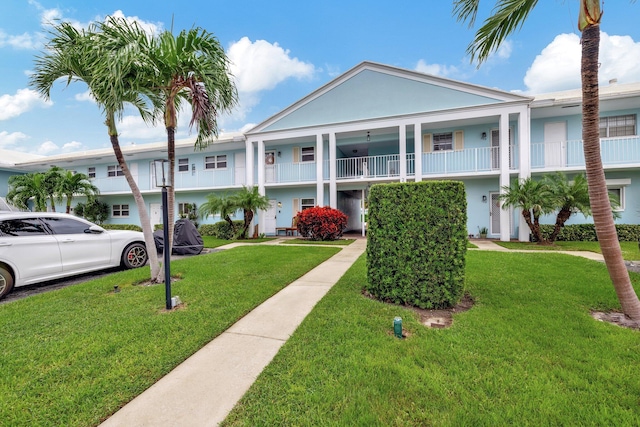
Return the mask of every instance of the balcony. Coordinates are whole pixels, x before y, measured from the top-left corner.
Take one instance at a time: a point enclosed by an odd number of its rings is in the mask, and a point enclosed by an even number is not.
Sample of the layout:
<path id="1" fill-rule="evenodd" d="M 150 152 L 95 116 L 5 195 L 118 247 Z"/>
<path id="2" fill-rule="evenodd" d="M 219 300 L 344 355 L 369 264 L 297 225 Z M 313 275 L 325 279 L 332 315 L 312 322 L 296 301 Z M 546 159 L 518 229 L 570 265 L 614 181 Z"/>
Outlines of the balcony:
<path id="1" fill-rule="evenodd" d="M 272 183 L 285 183 L 308 182 L 312 182 L 316 181 L 316 162 L 297 162 L 295 163 L 278 163 L 265 166 L 265 181 L 267 184 Z"/>
<path id="2" fill-rule="evenodd" d="M 532 169 L 547 169 L 554 170 L 566 168 L 581 168 L 585 166 L 583 147 L 583 140 L 574 140 L 554 143 L 531 143 L 531 165 Z M 601 139 L 600 145 L 602 162 L 604 166 L 637 166 L 640 162 L 640 137 L 634 135 L 633 137 L 611 138 Z"/>
<path id="3" fill-rule="evenodd" d="M 341 158 L 336 160 L 336 176 L 337 180 L 363 178 L 381 178 L 398 177 L 400 172 L 399 168 L 400 156 L 397 154 L 385 155 L 359 157 Z"/>

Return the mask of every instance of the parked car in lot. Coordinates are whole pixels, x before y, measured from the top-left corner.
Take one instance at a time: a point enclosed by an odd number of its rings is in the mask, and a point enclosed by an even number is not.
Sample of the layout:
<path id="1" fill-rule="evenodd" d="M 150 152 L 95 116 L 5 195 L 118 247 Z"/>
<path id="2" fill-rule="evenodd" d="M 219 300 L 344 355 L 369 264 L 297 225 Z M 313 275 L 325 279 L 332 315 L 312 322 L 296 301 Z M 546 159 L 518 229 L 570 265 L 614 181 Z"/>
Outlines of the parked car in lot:
<path id="1" fill-rule="evenodd" d="M 0 298 L 10 292 L 12 288 L 113 267 L 136 268 L 146 264 L 148 257 L 142 232 L 122 230 L 107 230 L 84 219 L 67 214 L 50 212 L 0 212 Z"/>

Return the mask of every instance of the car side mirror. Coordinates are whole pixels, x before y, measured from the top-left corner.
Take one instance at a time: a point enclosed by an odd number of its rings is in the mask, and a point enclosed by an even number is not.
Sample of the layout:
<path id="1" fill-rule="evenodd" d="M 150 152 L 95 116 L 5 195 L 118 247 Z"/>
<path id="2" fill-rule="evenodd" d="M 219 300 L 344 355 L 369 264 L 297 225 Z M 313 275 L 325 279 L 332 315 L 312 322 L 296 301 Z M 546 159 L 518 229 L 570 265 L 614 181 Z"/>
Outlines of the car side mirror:
<path id="1" fill-rule="evenodd" d="M 84 231 L 87 233 L 94 233 L 99 234 L 104 232 L 105 230 L 101 227 L 97 225 L 92 225 L 86 230 Z"/>

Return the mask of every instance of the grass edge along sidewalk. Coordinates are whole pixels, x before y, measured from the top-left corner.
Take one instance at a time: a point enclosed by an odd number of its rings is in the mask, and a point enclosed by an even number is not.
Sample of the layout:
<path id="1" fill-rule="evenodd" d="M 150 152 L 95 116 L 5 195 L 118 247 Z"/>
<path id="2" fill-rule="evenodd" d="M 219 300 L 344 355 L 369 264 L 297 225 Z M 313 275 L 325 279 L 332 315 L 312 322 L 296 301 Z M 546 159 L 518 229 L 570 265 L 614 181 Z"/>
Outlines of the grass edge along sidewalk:
<path id="1" fill-rule="evenodd" d="M 179 295 L 187 304 L 171 313 L 164 312 L 164 287 L 135 285 L 148 277 L 148 271 L 141 269 L 121 272 L 92 281 L 13 302 L 0 306 L 0 326 L 3 332 L 0 349 L 0 416 L 1 424 L 15 426 L 47 425 L 84 426 L 95 425 L 146 389 L 184 360 L 259 304 L 314 267 L 338 252 L 338 248 L 251 245 L 172 262 L 172 275 L 180 277 L 172 286 L 174 295 Z M 113 293 L 113 286 L 117 284 L 121 292 Z"/>
<path id="2" fill-rule="evenodd" d="M 610 310 L 619 307 L 604 264 L 563 254 L 470 251 L 467 255 L 467 287 L 476 302 L 472 310 L 455 315 L 453 327 L 446 329 L 426 329 L 411 310 L 367 299 L 360 294 L 367 273 L 363 256 L 314 309 L 224 422 L 223 426 L 276 425 L 329 425 L 398 426 L 455 425 L 640 425 L 640 332 L 593 320 L 589 309 Z M 408 338 L 399 341 L 392 333 L 393 317 L 402 316 Z M 640 286 L 640 276 L 632 272 L 632 280 L 637 290 Z"/>

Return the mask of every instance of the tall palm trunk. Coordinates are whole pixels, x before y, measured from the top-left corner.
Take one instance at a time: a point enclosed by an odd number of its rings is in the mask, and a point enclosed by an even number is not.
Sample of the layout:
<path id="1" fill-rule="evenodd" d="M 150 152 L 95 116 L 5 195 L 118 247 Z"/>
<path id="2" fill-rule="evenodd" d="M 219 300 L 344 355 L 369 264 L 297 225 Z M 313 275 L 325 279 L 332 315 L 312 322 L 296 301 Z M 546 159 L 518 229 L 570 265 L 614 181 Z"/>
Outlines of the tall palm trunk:
<path id="1" fill-rule="evenodd" d="M 118 135 L 114 124 L 115 122 L 113 113 L 107 112 L 107 119 L 106 123 L 109 129 L 110 140 L 114 151 L 115 156 L 132 192 L 138 210 L 145 241 L 146 249 L 149 257 L 150 273 L 151 282 L 155 283 L 159 283 L 164 280 L 163 271 L 160 266 L 152 230 L 148 213 L 143 197 L 131 173 L 125 160 L 119 144 Z"/>
<path id="2" fill-rule="evenodd" d="M 168 188 L 167 195 L 168 203 L 168 218 L 169 224 L 168 233 L 169 242 L 167 247 L 171 252 L 173 242 L 175 218 L 175 140 L 175 127 L 167 127 L 168 143 L 168 149 L 169 171 L 170 181 L 173 185 Z"/>
<path id="3" fill-rule="evenodd" d="M 600 30 L 599 24 L 587 26 L 582 33 L 582 64 L 583 118 L 582 122 L 585 163 L 591 207 L 597 236 L 606 265 L 624 314 L 633 320 L 640 321 L 640 302 L 633 288 L 623 259 L 611 209 L 600 152 L 599 123 L 599 97 L 598 78 Z"/>

